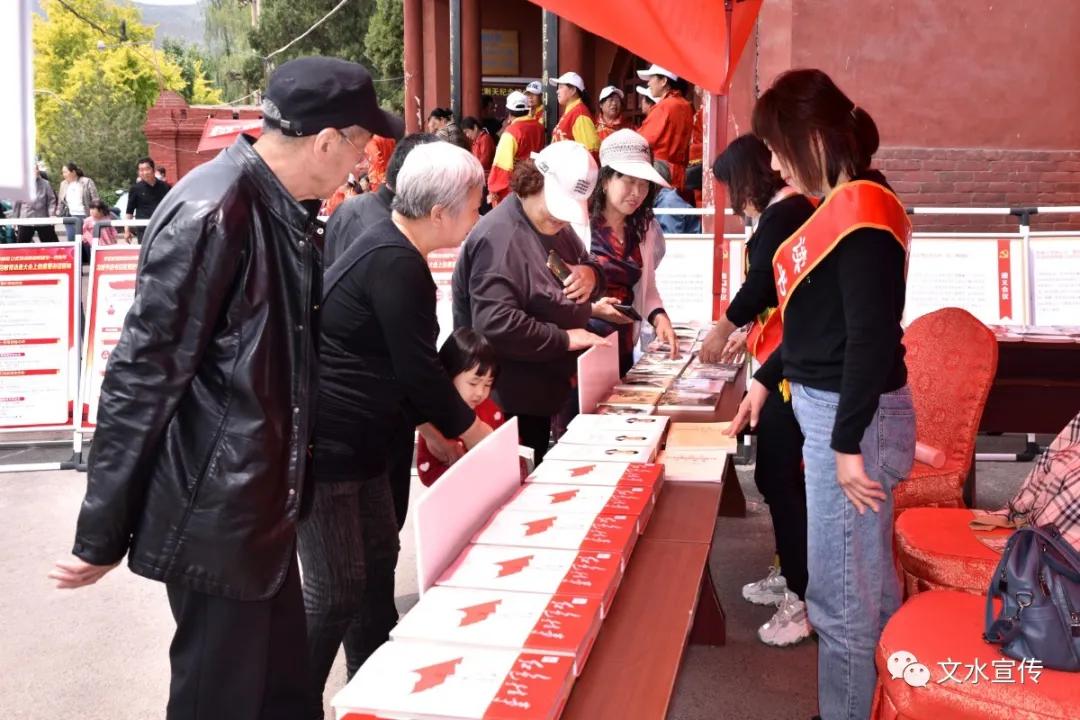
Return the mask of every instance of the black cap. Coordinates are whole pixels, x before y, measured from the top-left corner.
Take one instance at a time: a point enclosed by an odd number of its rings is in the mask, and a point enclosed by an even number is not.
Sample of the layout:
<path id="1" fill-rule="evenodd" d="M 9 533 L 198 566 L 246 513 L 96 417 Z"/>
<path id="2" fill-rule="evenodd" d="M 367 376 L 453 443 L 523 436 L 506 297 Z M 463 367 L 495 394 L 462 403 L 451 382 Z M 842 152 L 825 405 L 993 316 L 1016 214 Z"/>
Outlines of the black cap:
<path id="1" fill-rule="evenodd" d="M 311 136 L 327 128 L 342 129 L 356 124 L 376 135 L 398 139 L 404 134 L 404 121 L 399 117 L 383 110 L 379 107 L 370 73 L 362 65 L 336 58 L 311 56 L 290 60 L 279 67 L 271 74 L 265 95 L 280 110 L 281 120 L 276 123 L 284 134 L 294 136 Z"/>

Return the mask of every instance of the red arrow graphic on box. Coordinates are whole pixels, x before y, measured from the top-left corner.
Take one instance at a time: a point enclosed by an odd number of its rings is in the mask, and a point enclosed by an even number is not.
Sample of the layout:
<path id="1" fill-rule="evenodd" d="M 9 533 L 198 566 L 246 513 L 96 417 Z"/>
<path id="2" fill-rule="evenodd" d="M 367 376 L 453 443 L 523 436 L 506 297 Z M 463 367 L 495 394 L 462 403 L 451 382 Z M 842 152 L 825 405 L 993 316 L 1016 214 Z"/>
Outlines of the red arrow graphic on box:
<path id="1" fill-rule="evenodd" d="M 595 469 L 596 465 L 594 464 L 592 465 L 582 466 L 571 469 L 570 473 L 571 477 L 580 477 L 591 473 Z"/>
<path id="2" fill-rule="evenodd" d="M 525 537 L 541 534 L 551 528 L 555 524 L 556 516 L 528 522 L 522 524 L 526 527 Z"/>
<path id="3" fill-rule="evenodd" d="M 506 577 L 520 572 L 526 568 L 530 563 L 533 556 L 531 555 L 510 560 L 502 561 L 496 563 L 501 569 L 496 577 Z"/>
<path id="4" fill-rule="evenodd" d="M 456 659 L 422 668 L 412 671 L 420 676 L 415 685 L 412 694 L 418 693 L 438 686 L 444 683 L 448 677 L 454 673 L 457 666 L 464 659 L 460 657 Z"/>
<path id="5" fill-rule="evenodd" d="M 482 622 L 495 613 L 498 607 L 501 603 L 501 599 L 460 609 L 465 614 L 458 627 L 463 627 Z"/>
<path id="6" fill-rule="evenodd" d="M 551 494 L 551 504 L 555 504 L 568 502 L 575 498 L 579 492 L 579 490 L 575 489 L 573 490 L 565 491 Z"/>

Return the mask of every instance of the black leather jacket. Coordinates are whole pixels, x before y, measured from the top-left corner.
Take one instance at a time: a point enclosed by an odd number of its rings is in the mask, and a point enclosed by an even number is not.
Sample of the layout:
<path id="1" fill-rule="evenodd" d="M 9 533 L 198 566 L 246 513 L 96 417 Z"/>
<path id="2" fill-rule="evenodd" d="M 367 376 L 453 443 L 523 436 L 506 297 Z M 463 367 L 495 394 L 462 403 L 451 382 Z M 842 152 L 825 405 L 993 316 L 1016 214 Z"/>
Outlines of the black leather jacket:
<path id="1" fill-rule="evenodd" d="M 311 209 L 293 199 L 253 149 L 245 137 L 215 158 L 187 175 L 158 206 L 143 240 L 135 299 L 107 367 L 89 461 L 88 487 L 78 520 L 74 554 L 92 564 L 115 564 L 127 553 L 134 573 L 202 592 L 242 600 L 266 599 L 278 591 L 294 554 L 295 530 L 304 488 L 317 378 L 316 321 L 321 288 L 322 228 Z"/>

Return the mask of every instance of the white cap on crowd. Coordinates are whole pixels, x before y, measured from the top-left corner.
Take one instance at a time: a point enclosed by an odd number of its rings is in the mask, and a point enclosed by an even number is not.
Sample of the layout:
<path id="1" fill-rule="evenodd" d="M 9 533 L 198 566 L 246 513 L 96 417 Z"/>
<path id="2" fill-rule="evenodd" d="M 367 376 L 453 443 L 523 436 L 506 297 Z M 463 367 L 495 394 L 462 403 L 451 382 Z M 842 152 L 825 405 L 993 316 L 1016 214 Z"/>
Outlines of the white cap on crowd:
<path id="1" fill-rule="evenodd" d="M 602 89 L 599 96 L 599 101 L 602 102 L 612 95 L 614 94 L 618 95 L 620 99 L 625 99 L 625 95 L 623 91 L 617 87 L 610 85 Z"/>
<path id="2" fill-rule="evenodd" d="M 638 71 L 637 74 L 643 81 L 647 81 L 650 77 L 658 75 L 664 76 L 674 81 L 678 81 L 679 77 L 672 72 L 662 67 L 652 63 L 651 67 L 646 70 Z"/>
<path id="3" fill-rule="evenodd" d="M 531 154 L 537 168 L 544 176 L 544 196 L 548 211 L 554 217 L 565 222 L 580 224 L 589 224 L 588 202 L 598 179 L 598 169 L 592 154 L 577 142 L 568 140 L 553 143 L 540 152 Z"/>
<path id="4" fill-rule="evenodd" d="M 567 72 L 555 79 L 551 79 L 550 82 L 553 85 L 569 85 L 575 87 L 581 92 L 585 92 L 585 83 L 579 74 L 571 71 L 572 72 Z"/>
<path id="5" fill-rule="evenodd" d="M 671 187 L 653 167 L 650 146 L 645 138 L 633 130 L 623 128 L 613 133 L 604 140 L 600 147 L 599 154 L 601 167 L 609 167 L 621 174 L 646 180 L 666 188 Z"/>
<path id="6" fill-rule="evenodd" d="M 658 99 L 653 96 L 649 88 L 645 86 L 636 86 L 635 88 L 637 93 L 647 99 L 654 103 L 658 103 Z"/>
<path id="7" fill-rule="evenodd" d="M 520 91 L 513 91 L 506 97 L 506 106 L 507 110 L 518 112 L 528 110 L 528 102 L 524 93 Z"/>
<path id="8" fill-rule="evenodd" d="M 543 84 L 539 81 L 532 81 L 528 83 L 524 92 L 536 95 L 543 95 Z"/>

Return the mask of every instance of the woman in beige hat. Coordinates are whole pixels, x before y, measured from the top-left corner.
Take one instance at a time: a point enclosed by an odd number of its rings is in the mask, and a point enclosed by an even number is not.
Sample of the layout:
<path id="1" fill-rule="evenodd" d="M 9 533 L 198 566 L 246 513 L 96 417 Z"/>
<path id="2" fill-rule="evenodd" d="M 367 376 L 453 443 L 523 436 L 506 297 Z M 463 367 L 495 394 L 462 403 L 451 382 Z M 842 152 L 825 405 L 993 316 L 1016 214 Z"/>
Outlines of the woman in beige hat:
<path id="1" fill-rule="evenodd" d="M 678 346 L 672 324 L 665 311 L 656 283 L 657 245 L 663 241 L 662 231 L 652 212 L 655 188 L 671 186 L 654 170 L 649 143 L 634 130 L 622 129 L 611 134 L 600 146 L 600 174 L 590 202 L 591 249 L 603 268 L 607 286 L 605 297 L 594 303 L 590 329 L 601 336 L 618 333 L 621 374 L 625 374 L 633 364 L 633 348 L 639 334 L 641 320 L 652 324 L 659 340 L 668 344 L 675 356 Z"/>

